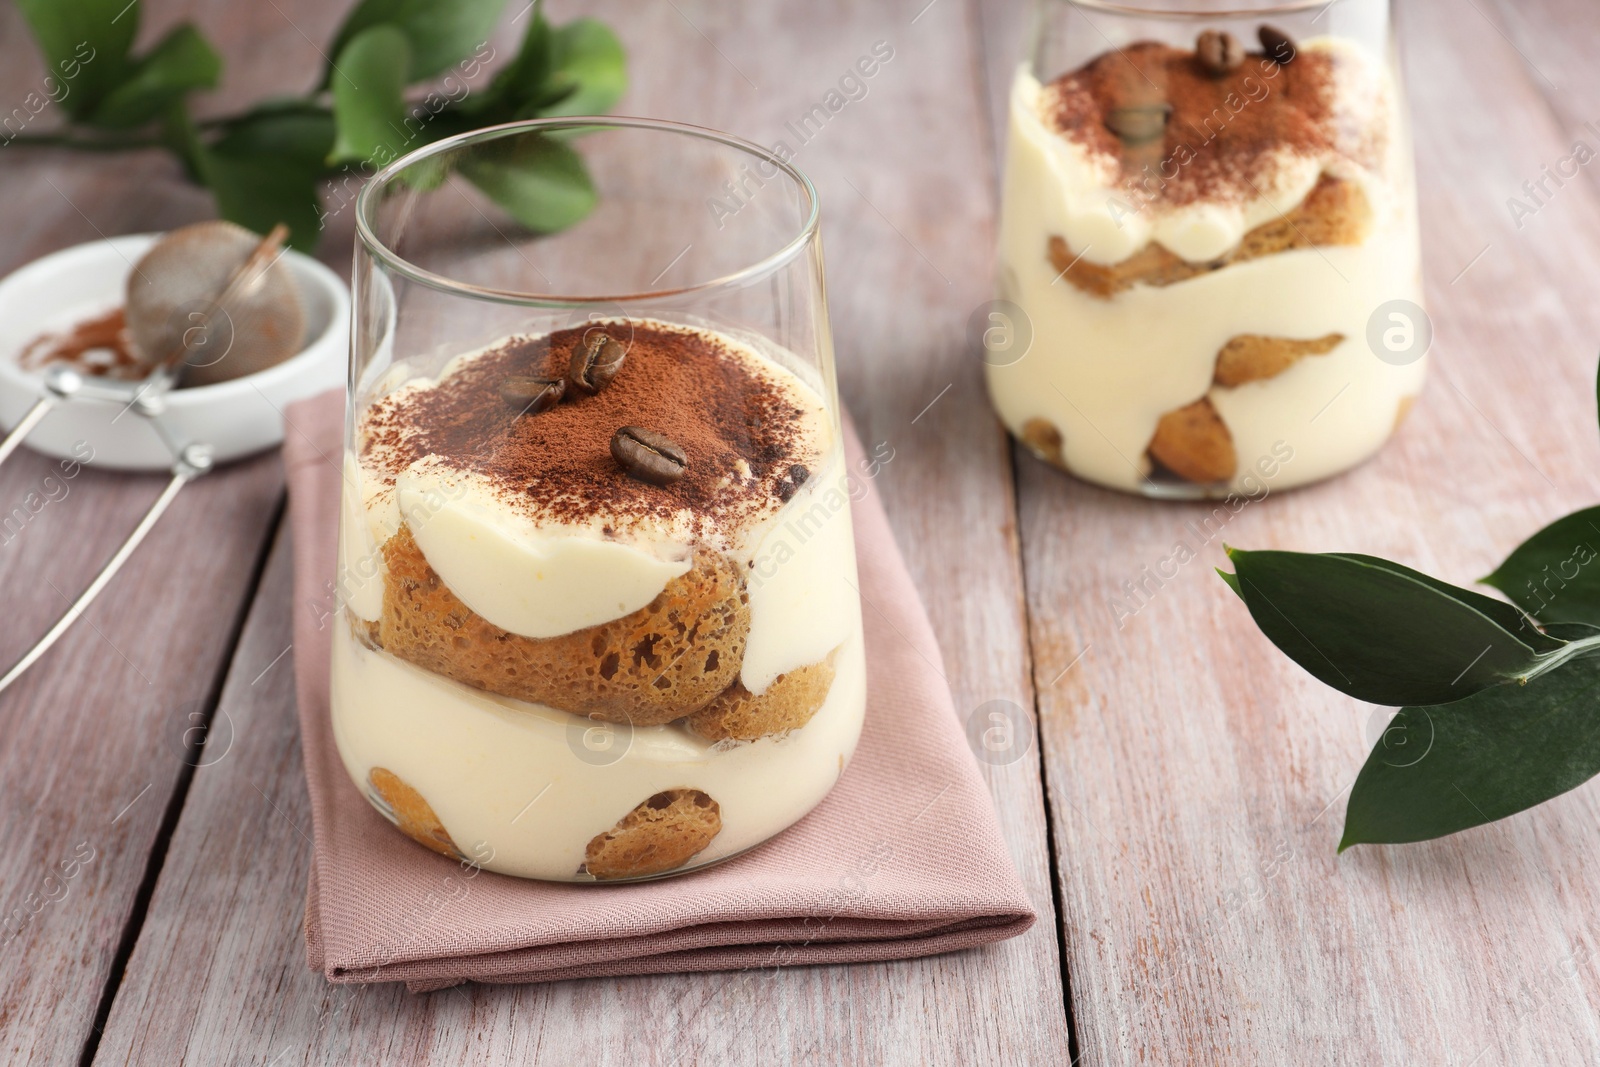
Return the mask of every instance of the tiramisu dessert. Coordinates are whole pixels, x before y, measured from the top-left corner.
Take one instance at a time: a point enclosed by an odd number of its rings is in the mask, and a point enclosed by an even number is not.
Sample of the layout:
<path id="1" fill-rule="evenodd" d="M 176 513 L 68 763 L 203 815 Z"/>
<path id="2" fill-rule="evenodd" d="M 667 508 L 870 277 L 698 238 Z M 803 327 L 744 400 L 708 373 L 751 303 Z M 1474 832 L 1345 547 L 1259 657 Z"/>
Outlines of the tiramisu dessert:
<path id="1" fill-rule="evenodd" d="M 1387 440 L 1422 385 L 1423 359 L 1379 358 L 1369 342 L 1369 324 L 1386 304 L 1422 301 L 1414 191 L 1403 107 L 1387 59 L 1347 39 L 1326 37 L 1297 42 L 1263 25 L 1253 51 L 1230 33 L 1207 29 L 1190 48 L 1146 41 L 1109 51 L 1044 85 L 1025 66 L 1013 85 L 1000 243 L 1001 293 L 1031 319 L 1032 347 L 1015 361 L 992 360 L 987 372 L 993 401 L 1006 426 L 1043 459 L 1101 485 L 1161 495 L 1216 495 L 1310 482 L 1358 464 Z"/>
<path id="2" fill-rule="evenodd" d="M 798 820 L 824 796 L 849 761 L 864 720 L 865 675 L 845 464 L 824 381 L 804 363 L 762 341 L 664 321 L 609 321 L 539 336 L 516 336 L 452 359 L 435 378 L 392 367 L 358 405 L 342 515 L 340 593 L 347 625 L 337 626 L 332 657 L 333 728 L 349 774 L 379 810 L 423 846 L 508 874 L 552 880 L 639 879 L 713 863 L 759 843 Z"/>

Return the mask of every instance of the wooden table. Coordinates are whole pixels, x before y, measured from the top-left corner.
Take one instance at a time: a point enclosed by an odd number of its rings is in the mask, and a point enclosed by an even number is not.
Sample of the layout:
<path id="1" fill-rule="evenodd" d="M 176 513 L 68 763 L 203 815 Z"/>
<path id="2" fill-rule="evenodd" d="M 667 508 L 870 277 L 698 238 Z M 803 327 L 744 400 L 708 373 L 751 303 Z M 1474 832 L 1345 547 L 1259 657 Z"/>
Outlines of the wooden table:
<path id="1" fill-rule="evenodd" d="M 617 27 L 632 54 L 632 89 L 620 112 L 686 119 L 771 142 L 880 40 L 894 58 L 797 156 L 820 186 L 843 390 L 866 438 L 897 449 L 879 484 L 942 644 L 959 712 L 1002 699 L 1032 710 L 1039 727 L 1026 759 L 984 768 L 1009 846 L 1042 920 L 1024 937 L 981 951 L 886 965 L 791 970 L 724 1005 L 703 977 L 633 978 L 408 994 L 395 987 L 333 987 L 305 967 L 301 931 L 310 826 L 292 698 L 291 602 L 282 467 L 270 454 L 215 473 L 187 492 L 84 623 L 0 702 L 0 913 L 13 915 L 0 956 L 0 1060 L 10 1063 L 1005 1063 L 1591 1063 L 1600 1058 L 1597 797 L 1589 786 L 1515 819 L 1430 844 L 1335 853 L 1343 797 L 1367 750 L 1377 710 L 1330 693 L 1274 652 L 1212 573 L 1221 537 L 1120 627 L 1111 598 L 1165 553 L 1198 507 L 1152 505 L 1069 481 L 1013 449 L 990 416 L 965 322 L 990 293 L 1002 93 L 1021 44 L 1018 0 L 822 0 L 813 4 L 606 0 L 594 12 Z M 1416 414 L 1382 456 L 1346 478 L 1250 506 L 1225 529 L 1231 544 L 1377 552 L 1465 582 L 1546 520 L 1600 497 L 1592 381 L 1600 329 L 1600 188 L 1590 167 L 1517 228 L 1505 202 L 1580 139 L 1600 149 L 1600 74 L 1591 54 L 1600 14 L 1579 0 L 1407 0 L 1400 21 L 1414 113 L 1436 364 Z M 210 202 L 158 154 L 101 158 L 0 147 L 0 270 L 98 235 L 161 229 L 208 215 Z M 158 480 L 86 471 L 0 546 L 0 659 L 8 662 L 49 624 L 158 490 Z M 346 3 L 151 2 L 142 39 L 193 17 L 230 58 L 217 112 L 312 78 Z M 0 102 L 20 100 L 43 76 L 14 6 L 0 8 Z M 43 484 L 53 464 L 24 453 L 0 473 L 0 512 Z M 351 233 L 335 226 L 322 255 L 346 270 Z M 76 856 L 75 878 L 46 883 L 49 869 Z"/>

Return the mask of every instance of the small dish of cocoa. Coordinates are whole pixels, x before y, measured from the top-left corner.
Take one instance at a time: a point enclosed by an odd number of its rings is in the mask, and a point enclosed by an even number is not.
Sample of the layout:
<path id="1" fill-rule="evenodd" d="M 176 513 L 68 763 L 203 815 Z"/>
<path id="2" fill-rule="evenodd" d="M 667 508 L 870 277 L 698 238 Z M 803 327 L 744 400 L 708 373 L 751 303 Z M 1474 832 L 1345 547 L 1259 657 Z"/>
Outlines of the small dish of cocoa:
<path id="1" fill-rule="evenodd" d="M 200 300 L 159 308 L 160 322 L 140 323 L 152 313 L 129 296 L 138 292 L 137 278 L 163 234 L 138 234 L 88 242 L 39 258 L 0 280 L 0 426 L 9 433 L 51 389 L 51 378 L 69 371 L 84 384 L 77 398 L 54 406 L 25 437 L 27 448 L 61 458 L 81 457 L 84 443 L 93 445 L 96 466 L 134 470 L 168 470 L 175 462 L 169 441 L 205 442 L 217 464 L 275 447 L 284 438 L 283 408 L 289 403 L 343 384 L 348 350 L 349 293 L 339 276 L 312 258 L 293 251 L 281 251 L 269 282 L 290 312 L 245 325 L 204 315 Z M 153 360 L 136 341 L 170 332 L 174 344 L 218 354 L 190 355 L 163 396 L 159 428 L 148 418 L 123 418 L 127 403 L 96 402 L 96 395 L 136 390 L 151 372 Z M 234 240 L 261 239 L 226 223 L 206 223 L 173 233 L 205 235 L 232 228 Z"/>

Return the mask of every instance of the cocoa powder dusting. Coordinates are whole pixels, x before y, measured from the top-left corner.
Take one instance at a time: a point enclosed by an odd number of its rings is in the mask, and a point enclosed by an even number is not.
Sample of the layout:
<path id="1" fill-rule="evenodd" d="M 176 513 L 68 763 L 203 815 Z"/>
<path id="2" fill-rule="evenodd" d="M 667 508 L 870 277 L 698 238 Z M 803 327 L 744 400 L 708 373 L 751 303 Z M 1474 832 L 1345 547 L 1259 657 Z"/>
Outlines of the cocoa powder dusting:
<path id="1" fill-rule="evenodd" d="M 585 521 L 598 512 L 617 517 L 668 517 L 687 508 L 697 517 L 720 520 L 779 495 L 794 462 L 812 459 L 815 446 L 802 420 L 805 413 L 783 390 L 710 334 L 662 325 L 638 324 L 618 327 L 613 335 L 628 346 L 625 364 L 609 386 L 593 396 L 569 391 L 567 399 L 544 412 L 521 414 L 499 395 L 502 381 L 515 374 L 559 379 L 567 374 L 572 348 L 592 326 L 534 338 L 514 338 L 470 360 L 436 386 L 393 395 L 373 405 L 363 422 L 365 460 L 381 455 L 381 472 L 390 478 L 418 459 L 435 454 L 455 467 L 487 476 L 502 492 L 557 520 Z M 668 486 L 648 485 L 625 474 L 610 453 L 611 436 L 622 426 L 639 426 L 667 436 L 683 450 L 689 463 L 682 477 Z M 740 461 L 748 465 L 750 475 L 741 478 Z"/>
<path id="2" fill-rule="evenodd" d="M 83 320 L 64 334 L 44 334 L 29 343 L 18 358 L 18 364 L 25 369 L 37 370 L 59 362 L 88 375 L 120 379 L 135 379 L 143 376 L 148 370 L 134 350 L 126 325 L 125 309 L 119 306 L 111 311 Z"/>
<path id="3" fill-rule="evenodd" d="M 1271 183 L 1276 154 L 1285 150 L 1301 155 L 1339 154 L 1371 167 L 1378 156 L 1381 136 L 1370 117 L 1339 115 L 1336 92 L 1342 57 L 1320 50 L 1300 50 L 1289 63 L 1278 64 L 1260 52 L 1248 53 L 1239 69 L 1220 75 L 1207 69 L 1194 52 L 1147 40 L 1104 54 L 1049 84 L 1045 97 L 1045 119 L 1057 132 L 1120 161 L 1121 180 L 1174 205 L 1204 200 L 1248 200 Z M 1106 125 L 1115 109 L 1155 108 L 1171 106 L 1163 135 L 1144 145 L 1127 144 Z"/>

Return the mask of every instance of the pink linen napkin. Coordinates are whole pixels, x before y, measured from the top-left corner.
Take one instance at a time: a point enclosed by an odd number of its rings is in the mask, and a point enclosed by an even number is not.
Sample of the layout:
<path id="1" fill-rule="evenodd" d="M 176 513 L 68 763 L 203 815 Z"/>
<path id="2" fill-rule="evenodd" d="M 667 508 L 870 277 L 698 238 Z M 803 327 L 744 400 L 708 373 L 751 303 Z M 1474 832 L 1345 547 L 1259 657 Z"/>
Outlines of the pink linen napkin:
<path id="1" fill-rule="evenodd" d="M 386 823 L 350 782 L 334 746 L 328 704 L 332 595 L 341 476 L 343 397 L 332 392 L 290 407 L 284 454 L 290 491 L 295 567 L 294 643 L 300 721 L 315 837 L 305 922 L 308 962 L 334 982 L 406 981 L 414 992 L 470 982 L 532 982 L 595 976 L 767 968 L 911 958 L 986 944 L 1022 934 L 1036 919 L 999 831 L 991 803 L 949 696 L 937 644 L 871 484 L 853 509 L 868 668 L 868 709 L 860 747 L 835 788 L 812 814 L 769 842 L 704 872 L 633 885 L 545 884 L 477 870 L 419 847 Z M 851 469 L 860 471 L 861 445 L 848 433 Z"/>

